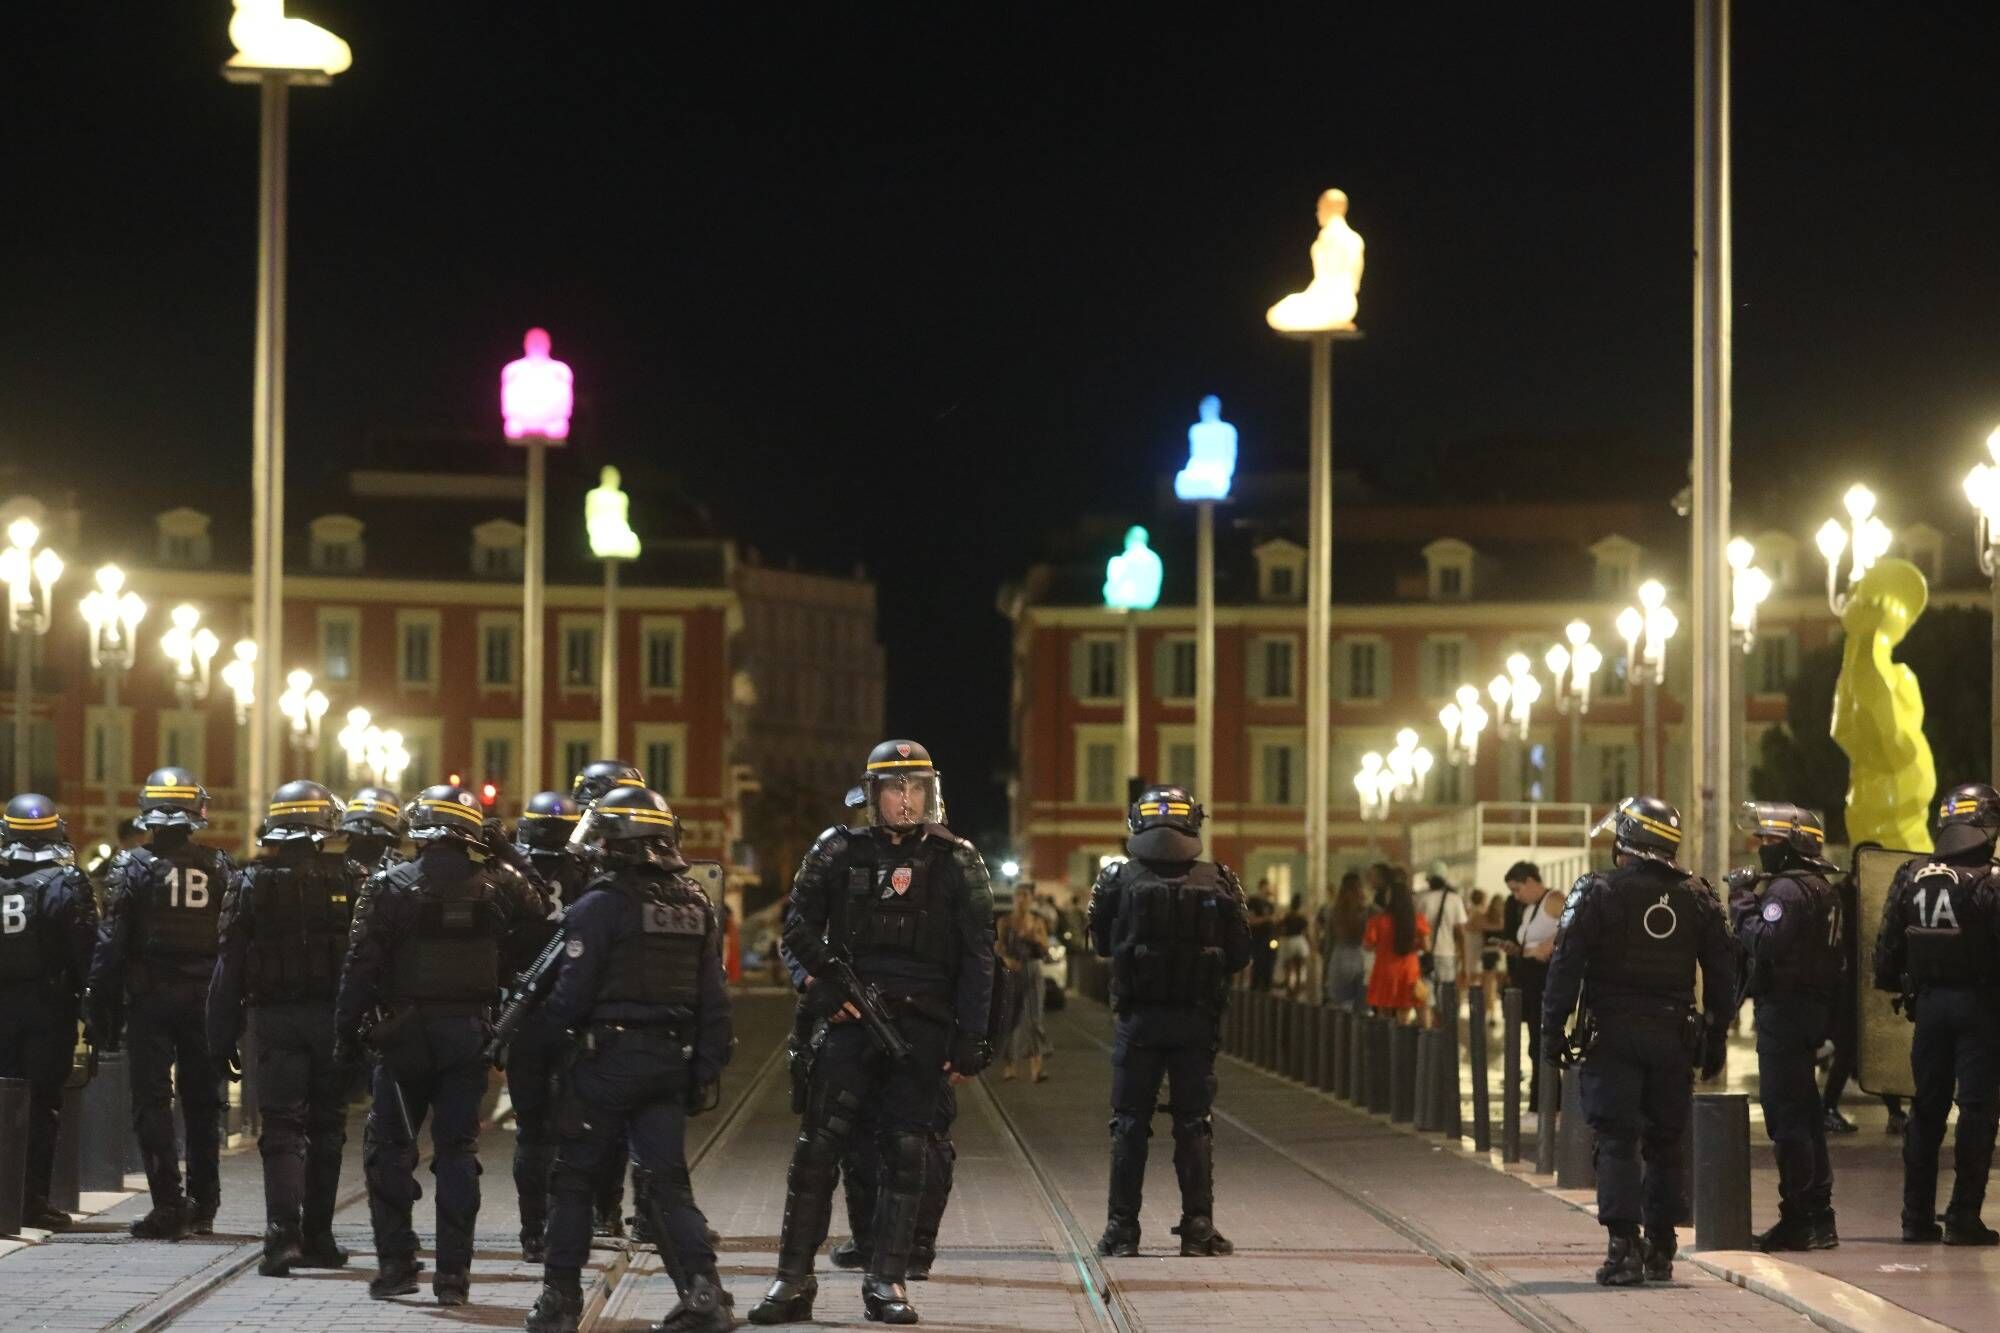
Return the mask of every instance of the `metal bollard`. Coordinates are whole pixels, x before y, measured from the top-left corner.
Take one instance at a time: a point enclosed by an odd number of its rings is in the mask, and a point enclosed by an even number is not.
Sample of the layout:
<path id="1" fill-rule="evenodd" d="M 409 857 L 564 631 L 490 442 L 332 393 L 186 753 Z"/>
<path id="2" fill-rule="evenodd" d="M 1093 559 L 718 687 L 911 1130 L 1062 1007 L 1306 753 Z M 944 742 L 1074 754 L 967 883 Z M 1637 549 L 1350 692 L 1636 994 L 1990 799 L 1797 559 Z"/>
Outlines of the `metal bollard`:
<path id="1" fill-rule="evenodd" d="M 1366 1019 L 1367 1041 L 1366 1067 L 1367 1075 L 1367 1110 L 1372 1113 L 1386 1115 L 1390 1112 L 1392 1102 L 1391 1055 L 1393 1029 L 1390 1020 L 1378 1016 Z"/>
<path id="2" fill-rule="evenodd" d="M 1271 1061 L 1271 1054 L 1276 1045 L 1275 1026 L 1278 1017 L 1273 996 L 1268 990 L 1256 992 L 1256 1005 L 1257 1038 L 1252 1060 L 1261 1067 L 1269 1069 Z"/>
<path id="3" fill-rule="evenodd" d="M 1320 1088 L 1324 1064 L 1325 1010 L 1316 1004 L 1306 1004 L 1303 1009 L 1304 1019 L 1302 1035 L 1301 1077 L 1308 1088 Z"/>
<path id="4" fill-rule="evenodd" d="M 1503 1021 L 1503 1113 L 1502 1148 L 1503 1162 L 1512 1163 L 1522 1160 L 1520 1114 L 1521 1080 L 1521 1056 L 1519 1039 L 1522 998 L 1518 988 L 1508 987 L 1502 993 Z"/>
<path id="5" fill-rule="evenodd" d="M 0 1078 L 0 1235 L 18 1235 L 22 1228 L 29 1111 L 29 1085 L 25 1080 Z"/>
<path id="6" fill-rule="evenodd" d="M 1491 1151 L 1491 1118 L 1487 1061 L 1486 996 L 1485 987 L 1473 988 L 1469 996 L 1468 1037 L 1468 1053 L 1473 1089 L 1473 1141 L 1476 1152 L 1486 1153 Z"/>
<path id="7" fill-rule="evenodd" d="M 1410 1123 L 1414 1117 L 1417 1083 L 1416 1065 L 1418 1030 L 1413 1027 L 1399 1025 L 1391 1027 L 1392 1043 L 1390 1052 L 1391 1096 L 1390 1119 L 1392 1123 Z"/>
<path id="8" fill-rule="evenodd" d="M 1292 1006 L 1289 1000 L 1280 993 L 1272 992 L 1273 1017 L 1271 1046 L 1268 1068 L 1281 1078 L 1287 1075 L 1287 1061 L 1291 1043 L 1289 1030 L 1292 1019 Z"/>
<path id="9" fill-rule="evenodd" d="M 1336 1031 L 1341 1011 L 1330 1007 L 1322 1006 L 1319 1011 L 1320 1015 L 1319 1041 L 1320 1053 L 1319 1076 L 1314 1086 L 1320 1090 L 1333 1093 L 1340 1066 L 1341 1054 L 1336 1042 Z"/>
<path id="10" fill-rule="evenodd" d="M 1744 1250 L 1751 1245 L 1750 1137 L 1747 1093 L 1702 1093 L 1694 1097 L 1693 1130 L 1694 1225 L 1696 1250 Z"/>
<path id="11" fill-rule="evenodd" d="M 1587 1121 L 1581 1099 L 1579 1079 L 1572 1072 L 1563 1079 L 1560 1095 L 1561 1109 L 1557 1135 L 1556 1156 L 1557 1186 L 1566 1189 L 1588 1189 L 1595 1188 L 1594 1133 Z"/>
<path id="12" fill-rule="evenodd" d="M 1416 1039 L 1414 1104 L 1413 1127 L 1420 1132 L 1428 1132 L 1435 1128 L 1437 1118 L 1435 1065 L 1437 1048 L 1436 1033 L 1429 1029 L 1420 1029 Z"/>
<path id="13" fill-rule="evenodd" d="M 1555 1134 L 1562 1077 L 1560 1069 L 1552 1062 L 1542 1060 L 1537 1114 L 1536 1171 L 1541 1174 L 1552 1174 L 1555 1168 Z"/>
<path id="14" fill-rule="evenodd" d="M 121 1191 L 125 1173 L 126 1140 L 130 1137 L 129 1087 L 124 1052 L 100 1053 L 97 1074 L 83 1090 L 79 1123 L 82 1154 L 80 1169 L 80 1188 L 90 1191 Z"/>
<path id="15" fill-rule="evenodd" d="M 1353 1089 L 1352 1064 L 1354 1017 L 1351 1010 L 1337 1006 L 1330 1011 L 1329 1079 L 1326 1085 L 1337 1099 L 1346 1100 L 1351 1098 Z"/>
<path id="16" fill-rule="evenodd" d="M 75 1212 L 79 1205 L 82 1125 L 81 1121 L 82 1089 L 65 1087 L 62 1094 L 61 1117 L 57 1135 L 52 1148 L 53 1160 L 50 1179 L 49 1202 L 56 1210 Z"/>
<path id="17" fill-rule="evenodd" d="M 1290 1020 L 1288 1027 L 1290 1044 L 1286 1060 L 1288 1077 L 1297 1082 L 1309 1084 L 1308 1067 L 1311 1046 L 1309 1037 L 1311 1014 L 1310 1007 L 1302 1001 L 1294 999 L 1288 1005 Z"/>
<path id="18" fill-rule="evenodd" d="M 1366 1074 L 1368 1053 L 1369 1031 L 1365 1024 L 1365 1014 L 1357 1010 L 1351 1010 L 1349 1028 L 1349 1102 L 1357 1107 L 1365 1107 L 1369 1097 L 1369 1085 Z"/>
<path id="19" fill-rule="evenodd" d="M 1463 1119 L 1459 1077 L 1459 996 L 1456 982 L 1444 982 L 1440 989 L 1443 1020 L 1438 1033 L 1439 1056 L 1435 1066 L 1438 1078 L 1439 1116 L 1437 1128 L 1445 1136 L 1455 1139 L 1463 1134 Z"/>

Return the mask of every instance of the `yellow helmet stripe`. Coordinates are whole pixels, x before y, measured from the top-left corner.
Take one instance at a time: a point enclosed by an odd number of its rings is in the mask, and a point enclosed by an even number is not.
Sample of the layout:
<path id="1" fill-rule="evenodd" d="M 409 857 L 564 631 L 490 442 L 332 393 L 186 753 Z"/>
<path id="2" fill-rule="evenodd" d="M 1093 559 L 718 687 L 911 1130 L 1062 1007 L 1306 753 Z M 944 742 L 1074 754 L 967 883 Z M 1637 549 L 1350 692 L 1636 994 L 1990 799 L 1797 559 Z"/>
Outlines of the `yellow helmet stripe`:
<path id="1" fill-rule="evenodd" d="M 1627 811 L 1640 826 L 1657 835 L 1677 844 L 1682 836 L 1679 830 L 1636 811 Z"/>
<path id="2" fill-rule="evenodd" d="M 381 814 L 393 817 L 401 816 L 401 807 L 390 803 L 363 800 L 350 803 L 347 807 L 348 812 L 361 812 Z"/>
<path id="3" fill-rule="evenodd" d="M 27 818 L 6 817 L 4 821 L 9 828 L 18 829 L 35 830 L 53 828 L 60 822 L 60 816 L 46 816 L 48 817 Z"/>
<path id="4" fill-rule="evenodd" d="M 542 812 L 526 811 L 519 817 L 523 820 L 558 820 L 574 822 L 581 817 L 576 814 L 569 814 L 554 812 Z"/>
<path id="5" fill-rule="evenodd" d="M 330 801 L 314 799 L 273 803 L 269 805 L 267 812 L 274 815 L 306 812 L 329 809 L 331 805 Z"/>
<path id="6" fill-rule="evenodd" d="M 632 819 L 638 822 L 665 825 L 670 825 L 675 822 L 675 818 L 670 811 L 660 811 L 638 808 L 614 808 L 602 812 L 607 816 L 616 815 Z"/>
<path id="7" fill-rule="evenodd" d="M 867 771 L 873 771 L 887 769 L 914 768 L 933 768 L 933 763 L 929 758 L 924 759 L 905 759 L 874 761 L 867 764 Z"/>
<path id="8" fill-rule="evenodd" d="M 194 797 L 199 795 L 201 788 L 194 786 L 148 786 L 143 789 L 144 795 L 150 798 Z"/>
<path id="9" fill-rule="evenodd" d="M 483 822 L 481 814 L 454 801 L 434 800 L 419 800 L 418 805 L 433 812 L 450 814 L 476 824 Z"/>

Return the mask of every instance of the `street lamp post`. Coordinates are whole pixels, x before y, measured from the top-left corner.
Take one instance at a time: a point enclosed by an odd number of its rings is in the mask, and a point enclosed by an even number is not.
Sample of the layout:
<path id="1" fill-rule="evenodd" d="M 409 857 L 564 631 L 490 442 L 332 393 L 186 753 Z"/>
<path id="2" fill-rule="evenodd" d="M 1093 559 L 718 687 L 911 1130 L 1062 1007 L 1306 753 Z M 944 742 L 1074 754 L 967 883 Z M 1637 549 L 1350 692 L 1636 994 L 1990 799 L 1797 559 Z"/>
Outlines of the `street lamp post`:
<path id="1" fill-rule="evenodd" d="M 400 731 L 384 729 L 373 723 L 370 711 L 363 706 L 349 709 L 346 726 L 335 736 L 346 755 L 351 779 L 358 782 L 360 773 L 366 772 L 371 783 L 394 789 L 408 763 L 408 754 Z"/>
<path id="2" fill-rule="evenodd" d="M 161 648 L 173 663 L 175 695 L 183 711 L 208 699 L 211 682 L 211 664 L 219 648 L 219 639 L 210 629 L 200 626 L 200 611 L 190 604 L 182 604 L 169 613 L 172 626 L 161 638 Z M 239 658 L 242 649 L 250 646 L 246 640 L 239 648 Z M 225 684 L 230 672 L 225 668 Z"/>
<path id="3" fill-rule="evenodd" d="M 7 587 L 8 625 L 15 648 L 14 788 L 27 791 L 31 784 L 31 724 L 33 685 L 33 640 L 46 634 L 52 621 L 53 589 L 63 570 L 63 561 L 51 548 L 39 545 L 41 530 L 30 518 L 16 518 L 7 529 L 8 546 L 0 552 L 0 581 Z"/>
<path id="4" fill-rule="evenodd" d="M 343 40 L 306 20 L 283 16 L 281 5 L 237 5 L 228 33 L 237 50 L 221 70 L 226 81 L 258 86 L 261 98 L 258 260 L 253 381 L 252 634 L 265 653 L 253 666 L 253 696 L 267 700 L 266 708 L 250 708 L 246 797 L 250 828 L 257 828 L 276 755 L 276 736 L 269 723 L 268 702 L 279 697 L 277 670 L 282 657 L 287 202 L 289 90 L 293 87 L 323 87 L 351 65 L 351 50 Z"/>
<path id="5" fill-rule="evenodd" d="M 1658 689 L 1664 678 L 1666 645 L 1678 629 L 1678 617 L 1665 603 L 1665 588 L 1658 580 L 1648 580 L 1639 587 L 1640 606 L 1628 606 L 1617 616 L 1616 627 L 1626 646 L 1628 678 L 1642 687 L 1641 784 L 1651 794 L 1661 794 L 1664 784 L 1660 764 Z"/>
<path id="6" fill-rule="evenodd" d="M 1236 428 L 1220 418 L 1220 398 L 1210 394 L 1199 404 L 1199 421 L 1189 429 L 1190 462 L 1174 479 L 1177 498 L 1197 505 L 1197 617 L 1195 701 L 1195 787 L 1197 798 L 1215 808 L 1216 798 L 1213 788 L 1214 734 L 1215 585 L 1214 580 L 1214 512 L 1216 503 L 1228 499 L 1237 461 L 1238 435 Z"/>
<path id="7" fill-rule="evenodd" d="M 1837 618 L 1843 613 L 1847 602 L 1847 593 L 1888 550 L 1893 541 L 1893 532 L 1875 512 L 1876 496 L 1864 484 L 1856 483 L 1843 494 L 1843 506 L 1850 518 L 1846 528 L 1836 519 L 1828 518 L 1816 532 L 1815 543 L 1825 563 L 1828 605 Z M 1841 587 L 1838 566 L 1843 552 L 1849 556 L 1847 589 Z"/>
<path id="8" fill-rule="evenodd" d="M 539 791 L 543 785 L 545 531 L 547 446 L 567 442 L 574 399 L 573 373 L 567 364 L 550 356 L 551 338 L 545 329 L 530 328 L 523 338 L 524 356 L 504 366 L 501 377 L 503 428 L 506 439 L 527 449 L 526 527 L 524 540 L 522 780 L 529 791 Z"/>
<path id="9" fill-rule="evenodd" d="M 1729 672 L 1732 746 L 1730 792 L 1748 799 L 1747 774 L 1747 659 L 1755 647 L 1758 609 L 1772 592 L 1772 581 L 1766 573 L 1754 565 L 1755 551 L 1749 540 L 1739 537 L 1730 540 L 1725 553 L 1731 572 L 1731 634 L 1734 646 L 1745 661 Z"/>
<path id="10" fill-rule="evenodd" d="M 1467 684 L 1456 689 L 1455 699 L 1440 709 L 1438 720 L 1445 733 L 1447 763 L 1470 770 L 1476 766 L 1480 736 L 1488 724 L 1489 716 L 1479 700 L 1477 687 Z"/>
<path id="11" fill-rule="evenodd" d="M 232 691 L 236 721 L 239 727 L 246 725 L 251 717 L 256 697 L 256 670 L 257 648 L 253 640 L 243 639 L 234 644 L 232 660 L 224 666 L 221 674 L 224 684 Z"/>
<path id="12" fill-rule="evenodd" d="M 295 669 L 287 675 L 287 687 L 278 700 L 279 711 L 289 722 L 292 747 L 298 761 L 310 767 L 310 757 L 317 749 L 320 741 L 322 720 L 330 705 L 329 697 L 314 687 L 311 673 L 303 669 Z"/>
<path id="13" fill-rule="evenodd" d="M 622 753 L 619 743 L 618 563 L 638 558 L 642 546 L 629 521 L 629 499 L 620 488 L 620 474 L 616 467 L 602 467 L 599 486 L 587 494 L 585 507 L 587 532 L 593 555 L 604 563 L 604 601 L 600 672 L 601 715 L 599 752 L 606 755 Z"/>
<path id="14" fill-rule="evenodd" d="M 1583 620 L 1574 620 L 1565 627 L 1565 641 L 1550 646 L 1545 656 L 1545 665 L 1551 675 L 1557 711 L 1568 716 L 1568 764 L 1570 800 L 1577 801 L 1583 791 L 1581 721 L 1589 707 L 1592 678 L 1602 664 L 1602 652 L 1590 641 L 1591 627 Z"/>
<path id="15" fill-rule="evenodd" d="M 1127 761 L 1127 801 L 1136 799 L 1136 790 L 1142 780 L 1139 757 L 1139 690 L 1137 612 L 1151 610 L 1157 605 L 1163 582 L 1163 562 L 1149 546 L 1149 535 L 1145 527 L 1133 526 L 1125 534 L 1123 552 L 1107 559 L 1103 596 L 1106 606 L 1121 613 L 1123 632 L 1121 681 L 1123 709 L 1123 748 Z"/>
<path id="16" fill-rule="evenodd" d="M 99 765 L 103 799 L 107 809 L 115 804 L 116 787 L 128 768 L 123 753 L 112 753 L 115 744 L 107 738 L 115 736 L 120 678 L 135 662 L 136 630 L 146 611 L 146 604 L 136 592 L 124 589 L 125 575 L 116 564 L 107 564 L 96 571 L 93 590 L 81 599 L 79 610 L 90 630 L 90 665 L 101 674 L 104 688 L 105 727 L 99 735 L 107 740 Z"/>
<path id="17" fill-rule="evenodd" d="M 1964 490 L 1977 515 L 1976 542 L 1981 570 L 1990 579 L 1991 599 L 1990 678 L 1990 761 L 1996 782 L 2000 782 L 2000 428 L 1987 435 L 1986 444 L 1991 462 L 1976 463 L 1964 480 Z"/>

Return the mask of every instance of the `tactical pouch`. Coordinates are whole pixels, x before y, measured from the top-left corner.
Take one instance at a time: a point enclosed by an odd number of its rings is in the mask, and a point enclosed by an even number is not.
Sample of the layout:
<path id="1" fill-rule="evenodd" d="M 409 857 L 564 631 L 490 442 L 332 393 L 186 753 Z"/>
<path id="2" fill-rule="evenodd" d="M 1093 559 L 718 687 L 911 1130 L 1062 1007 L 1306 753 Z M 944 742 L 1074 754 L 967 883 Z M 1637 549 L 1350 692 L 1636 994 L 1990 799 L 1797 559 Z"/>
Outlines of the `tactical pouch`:
<path id="1" fill-rule="evenodd" d="M 404 1006 L 384 1013 L 383 1017 L 363 1033 L 363 1043 L 387 1059 L 394 1060 L 422 1036 L 416 1020 L 416 1006 Z"/>
<path id="2" fill-rule="evenodd" d="M 1977 979 L 1978 971 L 1971 954 L 1965 932 L 1956 928 L 1932 928 L 1911 926 L 1907 928 L 1907 954 L 1911 984 L 1918 989 L 1928 985 L 1970 985 Z"/>

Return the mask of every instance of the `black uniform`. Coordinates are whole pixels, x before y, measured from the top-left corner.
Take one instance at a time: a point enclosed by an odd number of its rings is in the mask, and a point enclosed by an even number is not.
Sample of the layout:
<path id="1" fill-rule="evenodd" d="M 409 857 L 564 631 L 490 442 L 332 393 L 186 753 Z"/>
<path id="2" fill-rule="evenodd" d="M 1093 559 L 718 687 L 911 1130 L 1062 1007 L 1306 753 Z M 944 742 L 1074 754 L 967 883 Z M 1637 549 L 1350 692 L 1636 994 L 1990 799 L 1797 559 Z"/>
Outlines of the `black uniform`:
<path id="1" fill-rule="evenodd" d="M 235 877 L 222 908 L 219 951 L 208 996 L 208 1042 L 217 1055 L 237 1049 L 247 1008 L 254 1012 L 257 1061 L 254 1089 L 261 1115 L 259 1146 L 264 1168 L 269 1255 L 273 1241 L 299 1243 L 314 1266 L 343 1262 L 332 1241 L 331 1222 L 345 1141 L 346 1093 L 353 1069 L 334 1059 L 334 1003 L 356 898 L 365 876 L 359 863 L 319 850 L 310 839 L 275 842 Z"/>
<path id="2" fill-rule="evenodd" d="M 1580 1098 L 1596 1137 L 1599 1219 L 1615 1237 L 1634 1237 L 1643 1220 L 1648 1239 L 1672 1259 L 1674 1227 L 1684 1212 L 1682 1156 L 1692 1110 L 1692 1075 L 1703 1050 L 1718 1044 L 1734 1014 L 1735 953 L 1722 911 L 1707 883 L 1667 863 L 1635 858 L 1614 870 L 1582 876 L 1569 895 L 1546 983 L 1541 1021 L 1545 1054 L 1554 1059 L 1564 1045 L 1563 1029 L 1579 1002 L 1596 1027 L 1596 1040 L 1578 1068 Z M 1703 1013 L 1694 1012 L 1694 975 L 1699 962 L 1703 981 Z"/>
<path id="3" fill-rule="evenodd" d="M 541 1258 L 545 1234 L 550 1177 L 558 1145 L 554 1114 L 554 1086 L 559 1060 L 569 1047 L 564 1027 L 550 1019 L 545 1006 L 527 1015 L 508 1047 L 506 1080 L 517 1123 L 513 1168 L 519 1206 L 524 1256 L 531 1261 Z M 558 930 L 566 906 L 577 899 L 586 868 L 583 858 L 570 849 L 543 850 L 516 843 L 516 849 L 536 872 L 531 883 L 543 900 L 547 919 L 539 929 L 520 931 L 515 952 L 531 959 Z"/>
<path id="4" fill-rule="evenodd" d="M 357 920 L 342 976 L 335 1012 L 336 1031 L 348 1042 L 363 1034 L 379 1056 L 372 1107 L 364 1131 L 364 1167 L 384 1296 L 414 1289 L 416 1131 L 431 1114 L 438 1231 L 436 1289 L 441 1299 L 465 1290 L 479 1201 L 478 1112 L 489 1070 L 483 1054 L 488 1022 L 515 932 L 540 929 L 545 913 L 540 898 L 517 872 L 461 841 L 427 842 L 416 859 L 370 878 L 367 916 Z M 370 1027 L 368 1018 L 380 1005 L 382 1021 Z"/>
<path id="5" fill-rule="evenodd" d="M 813 1065 L 808 1103 L 790 1168 L 777 1282 L 766 1305 L 810 1303 L 812 1265 L 829 1227 L 832 1191 L 841 1157 L 865 1109 L 872 1115 L 881 1169 L 866 1292 L 898 1302 L 907 1271 L 941 1108 L 946 1065 L 966 1077 L 979 1072 L 989 1056 L 986 1034 L 993 973 L 992 898 L 985 867 L 974 846 L 938 824 L 924 824 L 898 839 L 884 829 L 835 827 L 823 833 L 806 855 L 791 889 L 783 943 L 808 976 L 819 977 L 830 948 L 848 954 L 858 975 L 881 990 L 912 1053 L 908 1060 L 892 1063 L 874 1046 L 863 1023 L 830 1023 Z"/>
<path id="6" fill-rule="evenodd" d="M 1778 1167 L 1781 1227 L 1767 1235 L 1767 1248 L 1796 1248 L 1781 1241 L 1786 1232 L 1814 1225 L 1822 1236 L 1811 1247 L 1823 1249 L 1832 1237 L 1832 1173 L 1826 1146 L 1826 1126 L 1816 1078 L 1816 1053 L 1831 1033 L 1844 971 L 1844 920 L 1838 895 L 1820 866 L 1800 863 L 1775 874 L 1759 874 L 1736 885 L 1730 909 L 1744 967 L 1743 995 L 1754 999 L 1760 1099 Z"/>
<path id="7" fill-rule="evenodd" d="M 1162 1077 L 1169 1078 L 1176 1172 L 1181 1189 L 1183 1250 L 1187 1253 L 1227 1253 L 1229 1244 L 1214 1232 L 1211 1110 L 1216 1087 L 1214 1060 L 1231 976 L 1251 963 L 1254 943 L 1241 886 L 1227 866 L 1143 856 L 1171 830 L 1155 829 L 1135 834 L 1127 845 L 1132 859 L 1105 868 L 1095 884 L 1088 910 L 1088 928 L 1094 951 L 1111 960 L 1110 997 L 1116 1014 L 1112 1087 L 1112 1153 L 1107 1224 L 1102 1253 L 1135 1253 L 1151 1125 Z M 1181 834 L 1164 843 L 1192 855 L 1198 844 Z"/>
<path id="8" fill-rule="evenodd" d="M 15 844 L 0 850 L 0 1077 L 26 1080 L 30 1099 L 23 1215 L 28 1225 L 42 1225 L 54 1216 L 48 1200 L 55 1138 L 59 1129 L 65 1083 L 71 1067 L 80 1002 L 98 931 L 97 911 L 89 882 L 62 847 L 59 859 L 43 859 L 49 848 Z"/>
<path id="9" fill-rule="evenodd" d="M 155 1208 L 190 1211 L 182 1194 L 171 1102 L 179 1095 L 186 1136 L 188 1197 L 195 1232 L 209 1229 L 219 1200 L 218 1160 L 224 1079 L 211 1057 L 206 1031 L 206 1000 L 218 950 L 221 904 L 236 868 L 225 852 L 194 842 L 186 829 L 157 828 L 149 845 L 120 853 L 111 866 L 103 918 L 92 964 L 90 990 L 100 1013 L 94 1024 L 107 1049 L 116 1049 L 121 1000 L 127 1008 L 133 1119 Z"/>
<path id="10" fill-rule="evenodd" d="M 714 909 L 695 881 L 666 866 L 612 866 L 596 879 L 565 915 L 565 956 L 543 1015 L 556 1030 L 576 1029 L 579 1043 L 562 1082 L 556 1118 L 560 1139 L 551 1189 L 547 1260 L 551 1275 L 576 1276 L 588 1258 L 594 1184 L 606 1156 L 624 1161 L 628 1143 L 653 1183 L 648 1200 L 662 1256 L 684 1295 L 689 1276 L 704 1275 L 713 1282 L 715 1257 L 691 1189 L 683 1139 L 689 1109 L 705 1109 L 732 1047 L 730 1005 L 722 972 L 719 922 Z"/>
<path id="11" fill-rule="evenodd" d="M 1938 1156 L 1955 1085 L 1959 1114 L 1955 1143 L 1955 1183 L 1945 1214 L 1947 1240 L 1973 1241 L 1984 1231 L 1980 1215 L 1993 1153 L 2000 1088 L 2000 968 L 1994 956 L 2000 941 L 2000 873 L 1990 864 L 1990 843 L 1944 857 L 1912 859 L 1899 870 L 1889 892 L 1874 955 L 1874 985 L 1880 989 L 1901 992 L 1915 1023 L 1911 1060 L 1916 1090 L 1904 1139 L 1905 1180 L 1902 1219 L 1906 1239 L 1937 1239 L 1935 1212 Z"/>

